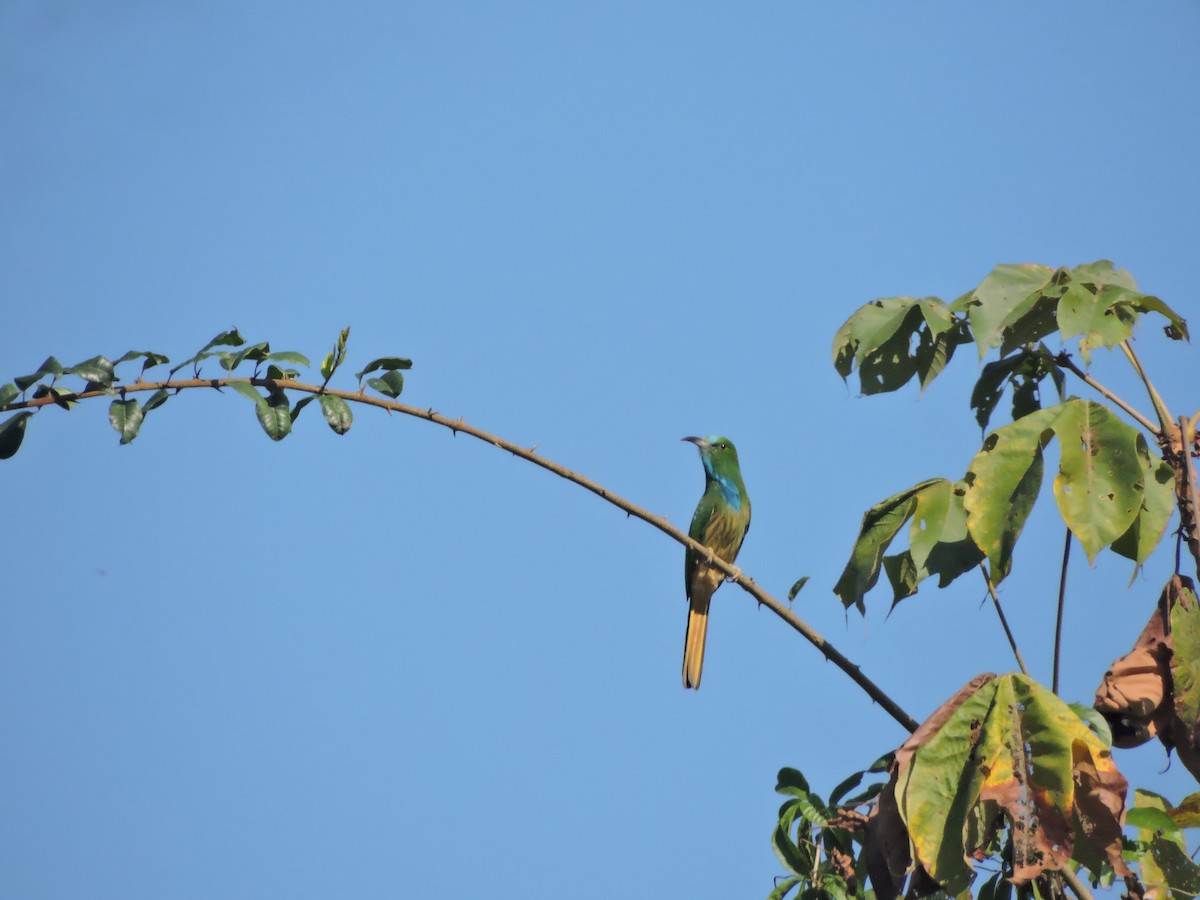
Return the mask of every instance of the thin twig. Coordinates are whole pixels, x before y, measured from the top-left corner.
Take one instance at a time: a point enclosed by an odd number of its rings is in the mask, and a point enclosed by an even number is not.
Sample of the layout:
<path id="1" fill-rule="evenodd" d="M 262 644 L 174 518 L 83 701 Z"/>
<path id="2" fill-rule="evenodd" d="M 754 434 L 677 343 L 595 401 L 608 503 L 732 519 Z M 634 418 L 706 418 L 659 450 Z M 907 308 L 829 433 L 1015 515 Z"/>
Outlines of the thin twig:
<path id="1" fill-rule="evenodd" d="M 1064 546 L 1059 588 L 1053 658 L 1052 685 L 1052 692 L 1057 694 L 1059 689 L 1060 657 L 1062 641 L 1062 634 L 1068 567 L 1072 538 L 1072 533 L 1067 527 Z"/>
<path id="2" fill-rule="evenodd" d="M 1161 429 L 1134 408 L 1101 384 L 1076 365 L 1069 355 L 1064 352 L 1055 357 L 1055 362 L 1058 366 L 1071 372 L 1128 414 L 1144 428 L 1157 438 L 1162 434 Z"/>
<path id="3" fill-rule="evenodd" d="M 1093 896 L 1091 892 L 1083 883 L 1079 878 L 1077 874 L 1068 864 L 1057 872 L 1079 900 L 1093 900 Z"/>
<path id="4" fill-rule="evenodd" d="M 979 566 L 987 586 L 988 592 L 993 602 L 1002 626 L 1014 655 L 1021 673 L 1028 676 L 1028 671 L 1011 630 L 987 570 L 982 561 Z"/>
<path id="5" fill-rule="evenodd" d="M 320 387 L 287 379 L 241 378 L 197 379 L 133 384 L 117 389 L 127 393 L 145 391 L 220 388 L 236 383 L 247 383 L 272 390 L 286 390 L 312 394 L 324 394 L 410 416 L 440 425 L 456 433 L 466 434 L 530 462 L 595 494 L 631 515 L 644 521 L 705 558 L 707 564 L 722 571 L 726 576 L 799 633 L 848 676 L 889 715 L 909 732 L 915 731 L 919 724 L 900 707 L 853 663 L 788 607 L 761 588 L 737 568 L 712 554 L 711 550 L 665 520 L 613 493 L 599 484 L 523 447 L 467 423 L 461 419 L 450 419 L 430 409 L 421 409 L 390 400 L 353 392 Z M 0 412 L 43 407 L 55 401 L 50 396 L 0 407 Z M 74 394 L 60 394 L 61 400 L 84 400 L 107 395 L 104 390 L 92 390 Z"/>

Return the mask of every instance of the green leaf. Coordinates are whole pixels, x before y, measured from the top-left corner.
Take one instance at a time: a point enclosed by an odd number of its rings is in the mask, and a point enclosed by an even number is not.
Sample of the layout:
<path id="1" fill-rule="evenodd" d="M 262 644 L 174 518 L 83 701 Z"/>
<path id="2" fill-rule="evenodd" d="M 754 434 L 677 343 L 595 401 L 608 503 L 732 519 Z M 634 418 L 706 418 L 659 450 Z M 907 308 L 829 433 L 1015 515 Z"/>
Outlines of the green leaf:
<path id="1" fill-rule="evenodd" d="M 288 399 L 282 392 L 277 392 L 256 404 L 256 414 L 261 426 L 270 438 L 274 441 L 280 441 L 290 433 L 292 424 Z"/>
<path id="2" fill-rule="evenodd" d="M 265 402 L 264 396 L 253 385 L 246 381 L 231 381 L 226 386 L 237 392 L 243 396 L 257 403 Z"/>
<path id="3" fill-rule="evenodd" d="M 1112 543 L 1111 547 L 1113 551 L 1135 562 L 1135 570 L 1142 565 L 1161 540 L 1175 509 L 1174 471 L 1168 463 L 1150 451 L 1143 436 L 1139 433 L 1137 446 L 1142 468 L 1141 480 L 1144 487 L 1141 509 L 1127 531 Z"/>
<path id="4" fill-rule="evenodd" d="M 850 559 L 833 590 L 847 609 L 853 605 L 865 614 L 863 598 L 877 581 L 884 552 L 900 529 L 913 513 L 916 505 L 916 495 L 930 486 L 939 483 L 943 479 L 930 479 L 890 497 L 869 509 L 865 514 Z"/>
<path id="5" fill-rule="evenodd" d="M 1112 736 L 1111 729 L 1106 719 L 1093 707 L 1078 703 L 1067 704 L 1085 724 L 1087 724 L 1100 740 L 1104 742 L 1106 746 L 1112 747 Z"/>
<path id="6" fill-rule="evenodd" d="M 15 378 L 14 383 L 22 393 L 46 375 L 51 375 L 55 380 L 64 374 L 64 370 L 60 363 L 52 356 L 45 360 L 35 373 Z"/>
<path id="7" fill-rule="evenodd" d="M 1145 489 L 1138 443 L 1139 433 L 1104 406 L 1088 400 L 1076 399 L 1060 406 L 1053 427 L 1060 440 L 1061 451 L 1060 468 L 1054 482 L 1054 491 L 1062 517 L 1093 563 L 1098 551 L 1119 538 L 1130 528 L 1142 508 Z"/>
<path id="8" fill-rule="evenodd" d="M 411 369 L 412 363 L 410 359 L 397 357 L 384 357 L 373 360 L 361 371 L 356 374 L 356 379 L 361 381 L 364 375 L 380 369 L 390 370 Z"/>
<path id="9" fill-rule="evenodd" d="M 1145 295 L 1118 298 L 1115 302 L 1114 306 L 1122 306 L 1139 313 L 1150 312 L 1157 312 L 1167 318 L 1169 324 L 1164 329 L 1165 335 L 1174 340 L 1189 340 L 1186 321 L 1163 301 L 1157 297 Z"/>
<path id="10" fill-rule="evenodd" d="M 1003 394 L 1005 384 L 1010 378 L 1014 370 L 1023 363 L 1024 356 L 1019 354 L 988 363 L 981 372 L 973 389 L 969 407 L 975 411 L 975 417 L 982 430 L 986 430 L 992 414 Z"/>
<path id="11" fill-rule="evenodd" d="M 200 361 L 208 357 L 207 351 L 216 346 L 240 346 L 246 342 L 235 327 L 217 335 L 199 350 L 196 355 L 182 362 L 170 370 L 169 377 L 174 375 L 179 370 L 189 365 Z"/>
<path id="12" fill-rule="evenodd" d="M 795 887 L 802 884 L 802 878 L 794 876 L 782 879 L 768 895 L 767 900 L 783 900 L 790 891 Z"/>
<path id="13" fill-rule="evenodd" d="M 338 435 L 343 435 L 350 429 L 352 422 L 352 413 L 348 404 L 340 397 L 326 394 L 322 394 L 319 398 L 324 416 L 331 429 Z"/>
<path id="14" fill-rule="evenodd" d="M 291 411 L 291 417 L 293 425 L 303 408 L 305 407 L 315 399 L 315 396 L 310 394 L 302 398 L 296 403 Z"/>
<path id="15" fill-rule="evenodd" d="M 326 384 L 344 360 L 346 353 L 346 347 L 350 329 L 346 328 L 341 331 L 333 349 L 325 358 L 321 365 L 320 370 Z"/>
<path id="16" fill-rule="evenodd" d="M 17 413 L 0 424 L 0 460 L 10 459 L 19 449 L 24 437 L 27 420 L 35 413 L 27 410 Z"/>
<path id="17" fill-rule="evenodd" d="M 803 576 L 795 582 L 789 590 L 787 598 L 788 602 L 791 603 L 808 582 L 809 578 L 808 576 Z"/>
<path id="18" fill-rule="evenodd" d="M 1174 896 L 1193 897 L 1200 893 L 1200 867 L 1190 859 L 1185 850 L 1172 841 L 1162 838 L 1155 838 L 1150 843 L 1149 854 L 1153 859 L 1156 869 L 1163 875 L 1160 882 L 1170 886 L 1170 894 Z M 1148 869 L 1143 856 L 1143 878 Z"/>
<path id="19" fill-rule="evenodd" d="M 794 801 L 785 806 L 772 837 L 772 846 L 781 863 L 792 872 L 801 873 L 807 870 L 811 872 L 812 858 L 812 850 L 807 844 L 799 845 L 792 839 L 790 833 L 795 814 L 799 809 Z"/>
<path id="20" fill-rule="evenodd" d="M 1057 696 L 1024 675 L 1013 674 L 989 679 L 966 698 L 919 748 L 898 774 L 894 792 L 917 860 L 951 895 L 966 890 L 974 874 L 969 859 L 987 848 L 993 834 L 978 823 L 994 821 L 996 811 L 1004 813 L 1028 850 L 1014 864 L 1013 878 L 1020 883 L 1066 864 L 1071 857 L 1076 817 L 1087 823 L 1084 837 L 1116 867 L 1122 866 L 1121 818 L 1127 785 L 1113 763 L 1110 751 Z"/>
<path id="21" fill-rule="evenodd" d="M 277 362 L 289 363 L 306 367 L 310 366 L 310 362 L 307 357 L 297 352 L 291 351 L 277 351 L 269 354 L 267 359 Z"/>
<path id="22" fill-rule="evenodd" d="M 123 400 L 114 400 L 110 406 L 109 413 L 109 420 L 113 427 L 121 436 L 120 441 L 122 445 L 129 444 L 138 434 L 144 418 L 144 412 L 136 399 L 131 398 Z"/>
<path id="23" fill-rule="evenodd" d="M 1170 810 L 1173 821 L 1181 828 L 1191 828 L 1200 827 L 1200 791 L 1187 796 L 1175 807 Z"/>
<path id="24" fill-rule="evenodd" d="M 1136 291 L 1137 287 L 1132 275 L 1126 270 L 1117 270 L 1111 261 L 1102 259 L 1091 263 L 1082 264 L 1071 269 L 1070 274 L 1071 279 L 1093 287 L 1095 292 L 1104 286 L 1111 284 L 1126 288 L 1132 291 Z"/>
<path id="25" fill-rule="evenodd" d="M 1058 331 L 1056 312 L 1062 289 L 1057 287 L 1049 287 L 1031 294 L 1012 311 L 1001 324 L 1001 332 L 1000 355 L 1004 356 L 1021 347 L 1039 342 L 1045 337 Z"/>
<path id="26" fill-rule="evenodd" d="M 1136 806 L 1128 810 L 1126 817 L 1126 824 L 1140 830 L 1139 839 L 1148 842 L 1152 840 L 1157 833 L 1177 844 L 1184 841 L 1181 829 L 1168 813 L 1164 809 L 1146 806 Z M 1142 792 L 1138 791 L 1140 803 Z"/>
<path id="27" fill-rule="evenodd" d="M 1023 303 L 1049 285 L 1053 272 L 1046 266 L 1027 264 L 1003 264 L 995 267 L 979 286 L 972 291 L 968 299 L 960 298 L 950 309 L 962 304 L 968 312 L 970 327 L 982 359 L 990 348 L 1000 346 L 1003 341 L 1005 324 L 1013 313 Z"/>
<path id="28" fill-rule="evenodd" d="M 260 342 L 243 348 L 235 354 L 219 353 L 220 365 L 230 372 L 244 361 L 248 360 L 258 363 L 266 360 L 270 351 L 268 342 Z"/>
<path id="29" fill-rule="evenodd" d="M 367 384 L 375 390 L 394 399 L 398 397 L 402 391 L 404 382 L 403 376 L 399 371 L 389 370 L 382 377 L 367 379 Z"/>
<path id="30" fill-rule="evenodd" d="M 115 379 L 114 364 L 103 356 L 96 356 L 68 368 L 63 369 L 63 374 L 75 374 L 90 383 L 97 384 L 103 387 L 110 387 Z"/>
<path id="31" fill-rule="evenodd" d="M 52 384 L 39 384 L 33 395 L 33 399 L 39 399 L 43 397 L 49 396 L 56 405 L 66 410 L 70 411 L 77 402 L 73 399 L 67 399 L 75 396 L 75 392 L 70 390 L 63 389 Z"/>
<path id="32" fill-rule="evenodd" d="M 1170 630 L 1174 643 L 1174 650 L 1170 658 L 1170 667 L 1175 713 L 1183 728 L 1191 735 L 1195 735 L 1197 726 L 1200 721 L 1200 604 L 1189 580 L 1177 577 L 1173 579 L 1175 602 L 1169 605 Z M 1168 594 L 1173 593 L 1168 585 Z"/>
<path id="33" fill-rule="evenodd" d="M 1053 427 L 1062 410 L 1061 405 L 1036 412 L 992 432 L 968 467 L 964 500 L 968 531 L 975 544 L 989 559 L 993 584 L 999 584 L 1010 570 L 1013 549 L 1040 490 L 1044 469 L 1043 450 L 1054 434 Z"/>
<path id="34" fill-rule="evenodd" d="M 976 568 L 985 557 L 968 535 L 962 488 L 944 479 L 937 479 L 918 495 L 909 531 L 909 551 L 884 558 L 883 565 L 893 589 L 893 607 L 902 600 L 916 593 L 919 584 L 932 575 L 939 575 L 939 587 L 944 588 L 959 576 Z"/>
<path id="35" fill-rule="evenodd" d="M 143 415 L 165 403 L 170 398 L 170 393 L 165 389 L 159 389 L 143 404 L 142 409 Z"/>
<path id="36" fill-rule="evenodd" d="M 146 369 L 156 365 L 169 363 L 169 358 L 164 355 L 149 351 L 134 351 L 130 350 L 113 362 L 114 367 L 128 361 L 145 357 L 140 372 L 144 373 Z"/>
<path id="37" fill-rule="evenodd" d="M 852 774 L 842 781 L 834 788 L 829 797 L 829 805 L 832 807 L 837 807 L 842 799 L 852 790 L 858 786 L 867 773 L 866 771 L 860 771 Z"/>
<path id="38" fill-rule="evenodd" d="M 0 406 L 5 406 L 14 401 L 19 396 L 20 392 L 14 384 L 10 383 L 6 383 L 0 386 Z"/>

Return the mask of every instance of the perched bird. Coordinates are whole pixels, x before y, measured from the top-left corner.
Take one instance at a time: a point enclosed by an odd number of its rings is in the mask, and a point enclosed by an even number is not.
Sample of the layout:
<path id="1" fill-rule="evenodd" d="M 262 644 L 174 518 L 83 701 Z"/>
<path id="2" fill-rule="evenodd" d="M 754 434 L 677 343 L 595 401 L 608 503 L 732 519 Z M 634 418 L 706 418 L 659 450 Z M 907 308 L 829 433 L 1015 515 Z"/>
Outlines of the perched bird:
<path id="1" fill-rule="evenodd" d="M 751 508 L 740 470 L 735 446 L 726 438 L 719 435 L 706 438 L 686 437 L 681 439 L 696 444 L 705 470 L 706 488 L 695 511 L 689 530 L 690 537 L 710 548 L 715 556 L 731 564 L 735 560 L 750 525 Z M 705 556 L 688 548 L 685 557 L 685 585 L 690 603 L 683 662 L 683 683 L 686 688 L 698 688 L 700 684 L 710 601 L 713 594 L 726 577 L 723 572 L 707 564 Z"/>

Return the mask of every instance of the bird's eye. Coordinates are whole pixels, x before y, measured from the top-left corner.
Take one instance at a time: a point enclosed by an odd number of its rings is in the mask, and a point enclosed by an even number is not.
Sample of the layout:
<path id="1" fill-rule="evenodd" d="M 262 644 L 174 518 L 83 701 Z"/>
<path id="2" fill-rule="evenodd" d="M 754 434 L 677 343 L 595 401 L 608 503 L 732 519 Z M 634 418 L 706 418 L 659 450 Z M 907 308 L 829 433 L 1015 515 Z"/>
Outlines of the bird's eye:
<path id="1" fill-rule="evenodd" d="M 719 449 L 728 449 L 728 444 L 725 442 L 720 442 L 722 443 L 718 444 Z"/>

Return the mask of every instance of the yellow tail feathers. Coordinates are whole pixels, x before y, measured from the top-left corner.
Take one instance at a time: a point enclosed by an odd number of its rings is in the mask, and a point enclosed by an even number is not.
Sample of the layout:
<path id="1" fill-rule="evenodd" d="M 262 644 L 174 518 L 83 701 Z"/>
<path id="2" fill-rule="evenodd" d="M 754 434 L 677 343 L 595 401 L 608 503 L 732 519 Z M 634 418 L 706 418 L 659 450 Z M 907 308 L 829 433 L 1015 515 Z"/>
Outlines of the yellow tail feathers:
<path id="1" fill-rule="evenodd" d="M 690 603 L 685 643 L 682 675 L 684 688 L 699 689 L 703 664 L 711 592 L 704 596 L 694 595 Z"/>

